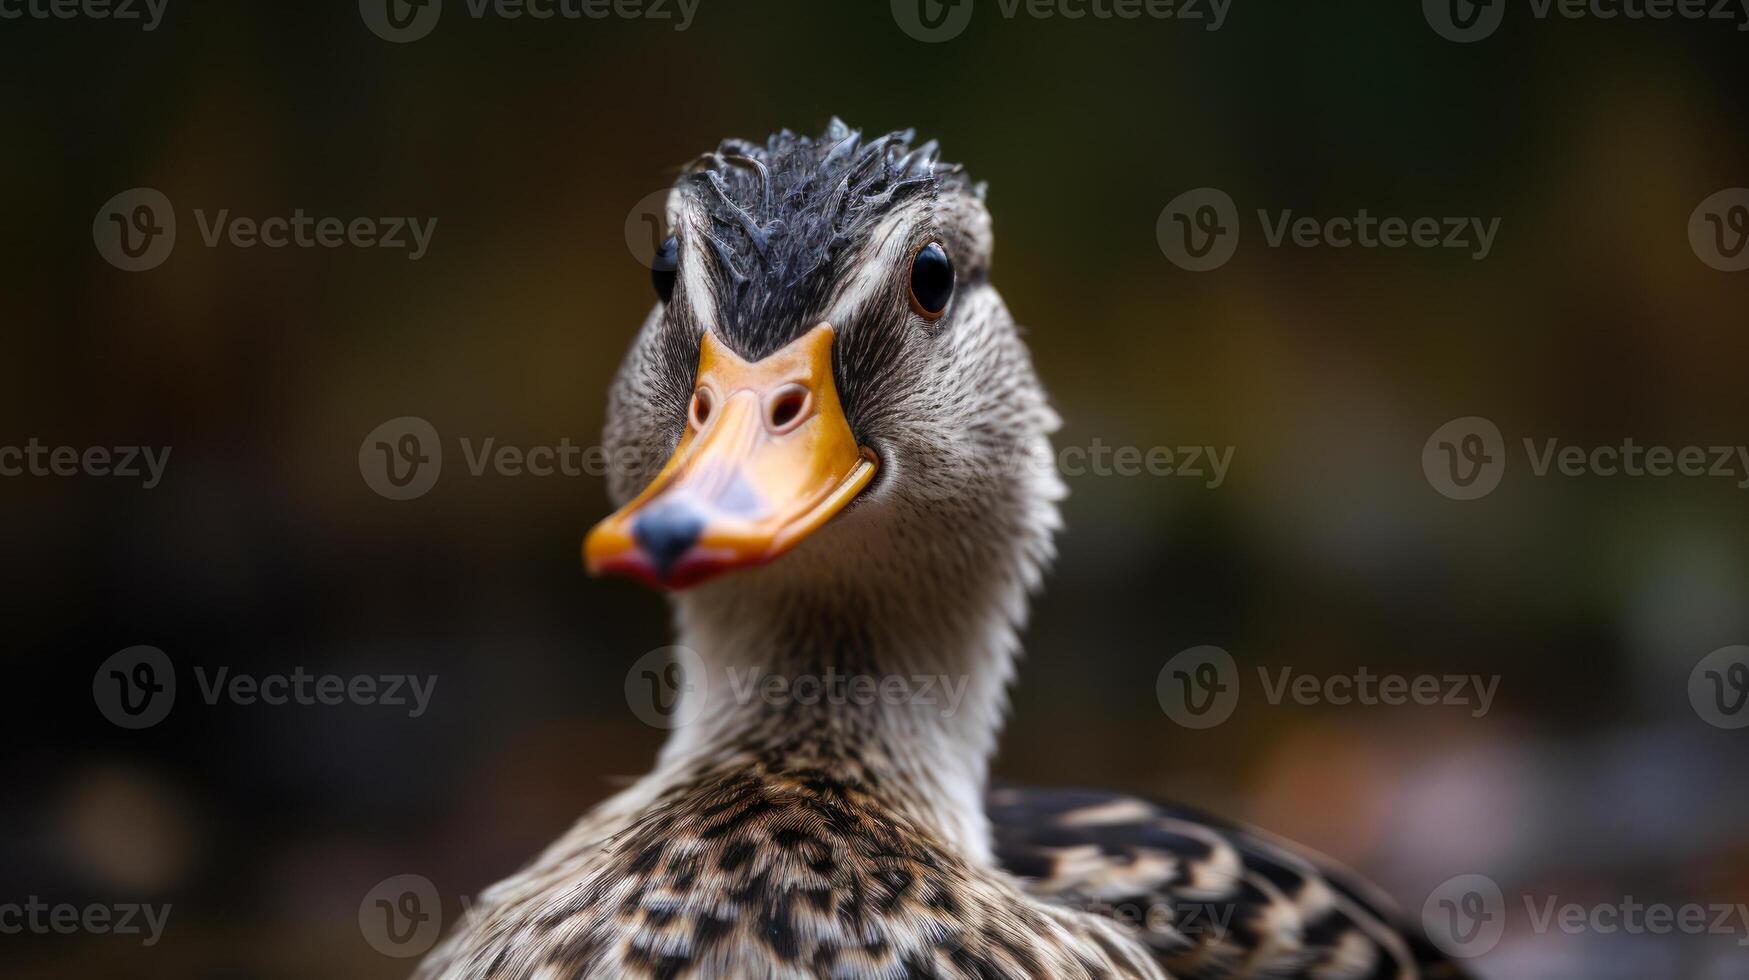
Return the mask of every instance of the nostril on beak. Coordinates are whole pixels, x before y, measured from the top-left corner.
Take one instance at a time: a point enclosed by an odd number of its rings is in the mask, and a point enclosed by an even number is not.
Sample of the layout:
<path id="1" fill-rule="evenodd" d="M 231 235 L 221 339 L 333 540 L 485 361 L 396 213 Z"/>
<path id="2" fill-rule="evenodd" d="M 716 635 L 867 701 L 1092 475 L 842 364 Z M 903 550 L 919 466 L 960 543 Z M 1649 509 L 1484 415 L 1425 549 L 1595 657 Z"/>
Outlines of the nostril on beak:
<path id="1" fill-rule="evenodd" d="M 632 535 L 663 577 L 667 576 L 672 565 L 696 543 L 702 532 L 705 522 L 702 516 L 689 505 L 676 501 L 657 505 L 634 519 L 632 527 Z"/>
<path id="2" fill-rule="evenodd" d="M 768 401 L 768 430 L 774 434 L 783 434 L 796 426 L 810 404 L 810 391 L 801 385 L 791 384 L 779 389 Z"/>

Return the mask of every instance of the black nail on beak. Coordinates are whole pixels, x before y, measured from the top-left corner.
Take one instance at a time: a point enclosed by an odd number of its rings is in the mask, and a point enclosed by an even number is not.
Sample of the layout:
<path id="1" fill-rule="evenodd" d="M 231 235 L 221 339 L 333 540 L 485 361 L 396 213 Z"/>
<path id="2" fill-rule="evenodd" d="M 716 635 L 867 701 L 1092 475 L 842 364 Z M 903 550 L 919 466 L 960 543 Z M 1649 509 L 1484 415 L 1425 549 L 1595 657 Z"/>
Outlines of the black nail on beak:
<path id="1" fill-rule="evenodd" d="M 697 543 L 704 527 L 704 518 L 688 504 L 673 500 L 652 508 L 637 517 L 632 526 L 632 535 L 655 566 L 660 575 L 666 578 L 673 564 Z"/>

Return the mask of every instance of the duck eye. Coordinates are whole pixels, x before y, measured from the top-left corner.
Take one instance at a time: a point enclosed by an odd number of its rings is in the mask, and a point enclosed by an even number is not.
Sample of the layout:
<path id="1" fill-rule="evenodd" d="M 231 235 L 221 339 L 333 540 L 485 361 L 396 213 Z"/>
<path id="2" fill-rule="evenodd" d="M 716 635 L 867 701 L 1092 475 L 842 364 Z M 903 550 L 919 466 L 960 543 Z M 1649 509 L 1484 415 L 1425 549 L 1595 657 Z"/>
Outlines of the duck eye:
<path id="1" fill-rule="evenodd" d="M 953 291 L 955 279 L 953 266 L 946 252 L 940 244 L 932 242 L 922 247 L 915 255 L 910 278 L 910 302 L 916 313 L 930 321 L 938 320 L 943 314 Z"/>
<path id="2" fill-rule="evenodd" d="M 652 282 L 656 291 L 664 304 L 671 302 L 675 286 L 678 257 L 678 244 L 676 236 L 669 236 L 660 244 L 653 258 L 651 270 Z"/>

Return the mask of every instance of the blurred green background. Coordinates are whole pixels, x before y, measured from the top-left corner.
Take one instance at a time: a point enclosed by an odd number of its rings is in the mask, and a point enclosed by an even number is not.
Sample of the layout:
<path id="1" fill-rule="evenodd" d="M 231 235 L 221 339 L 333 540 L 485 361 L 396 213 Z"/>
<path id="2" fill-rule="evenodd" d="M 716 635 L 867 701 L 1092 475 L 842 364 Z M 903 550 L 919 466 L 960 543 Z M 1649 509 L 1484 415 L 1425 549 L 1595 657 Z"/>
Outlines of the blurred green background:
<path id="1" fill-rule="evenodd" d="M 601 479 L 471 476 L 457 440 L 530 446 L 597 442 L 608 381 L 653 296 L 625 232 L 639 202 L 719 139 L 821 129 L 833 114 L 872 132 L 912 126 L 988 184 L 997 241 L 993 278 L 1022 323 L 1066 425 L 1058 444 L 1234 447 L 1227 480 L 1072 477 L 1059 564 L 1038 604 L 996 774 L 1017 782 L 1106 786 L 1174 798 L 1265 826 L 1365 869 L 1410 910 L 1453 874 L 1488 874 L 1515 900 L 1733 902 L 1749 899 L 1749 732 L 1706 725 L 1686 696 L 1690 672 L 1711 650 L 1749 642 L 1749 510 L 1741 478 L 1532 477 L 1521 440 L 1711 446 L 1749 442 L 1749 279 L 1699 262 L 1685 230 L 1697 203 L 1749 181 L 1744 34 L 1724 22 L 1534 19 L 1515 5 L 1494 37 L 1464 45 L 1439 37 L 1416 4 L 1235 4 L 1218 32 L 1181 20 L 1036 19 L 978 0 L 964 34 L 939 44 L 907 37 L 886 2 L 702 2 L 687 31 L 669 21 L 472 18 L 453 0 L 428 38 L 394 45 L 368 30 L 356 4 L 170 2 L 156 31 L 112 21 L 1 19 L 0 444 L 173 446 L 161 487 L 113 479 L 2 478 L 8 719 L 0 901 L 174 903 L 161 943 L 114 935 L 0 935 L 5 974 L 26 977 L 398 977 L 416 961 L 382 956 L 361 937 L 359 902 L 383 878 L 416 872 L 443 894 L 446 921 L 652 758 L 663 734 L 638 722 L 622 693 L 627 667 L 670 639 L 662 600 L 631 585 L 585 578 L 577 543 L 607 506 Z M 1749 977 L 1749 936 L 1537 935 L 1519 907 L 1478 973 L 1501 977 Z M 431 710 L 204 705 L 188 671 L 437 674 Z M 1333 676 L 1358 670 L 1498 676 L 1493 709 L 1269 705 L 1254 685 L 1257 666 Z M 1493 251 L 1266 247 L 1257 208 L 1305 215 L 1498 216 Z M 239 215 L 416 216 L 439 221 L 430 251 L 203 247 L 193 211 Z M 1154 682 L 1170 656 L 1203 643 L 1230 650 L 1252 686 L 1227 724 L 1194 732 L 1163 713 Z M 118 729 L 92 705 L 93 670 L 135 643 L 163 648 L 184 685 L 171 717 L 145 732 Z M 1475 502 L 1447 500 L 1422 472 L 1423 443 L 1447 420 L 1476 414 L 1499 425 L 1511 458 L 1500 489 Z M 402 503 L 372 493 L 357 462 L 365 434 L 400 415 L 428 419 L 451 454 L 433 491 Z M 93 247 L 92 218 L 114 194 L 145 185 L 175 202 L 179 243 L 159 269 L 119 272 Z M 1205 185 L 1232 195 L 1245 226 L 1234 260 L 1206 274 L 1174 267 L 1155 238 L 1166 202 Z"/>

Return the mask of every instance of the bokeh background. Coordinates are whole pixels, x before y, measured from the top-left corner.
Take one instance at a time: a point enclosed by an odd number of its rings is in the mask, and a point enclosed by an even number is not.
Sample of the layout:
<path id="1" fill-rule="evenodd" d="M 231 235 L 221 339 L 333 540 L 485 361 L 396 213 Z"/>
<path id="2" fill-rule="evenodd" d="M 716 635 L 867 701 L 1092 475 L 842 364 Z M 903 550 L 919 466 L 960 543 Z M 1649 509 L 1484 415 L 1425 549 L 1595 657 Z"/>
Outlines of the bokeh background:
<path id="1" fill-rule="evenodd" d="M 1265 826 L 1363 868 L 1410 911 L 1452 875 L 1487 874 L 1510 901 L 1507 938 L 1474 966 L 1490 978 L 1749 977 L 1749 932 L 1699 937 L 1537 933 L 1521 896 L 1584 904 L 1749 901 L 1749 732 L 1706 724 L 1688 700 L 1689 674 L 1711 650 L 1749 642 L 1749 492 L 1727 478 L 1532 477 L 1520 443 L 1734 445 L 1749 441 L 1749 279 L 1699 262 L 1685 231 L 1699 201 L 1749 181 L 1744 35 L 1728 22 L 1533 19 L 1516 4 L 1495 36 L 1469 45 L 1442 39 L 1415 4 L 1235 2 L 1224 23 L 1009 18 L 983 0 L 958 38 L 926 44 L 905 34 L 886 2 L 700 2 L 695 21 L 474 19 L 454 0 L 428 38 L 394 45 L 371 33 L 355 4 L 170 2 L 156 31 L 110 21 L 0 20 L 0 364 L 0 444 L 172 446 L 164 482 L 19 477 L 0 480 L 5 667 L 0 902 L 173 903 L 160 943 L 113 935 L 0 935 L 0 972 L 16 977 L 391 978 L 411 970 L 361 935 L 360 902 L 384 878 L 418 873 L 442 894 L 446 921 L 652 758 L 663 734 L 637 721 L 622 692 L 628 666 L 669 639 L 663 601 L 629 584 L 586 579 L 576 546 L 607 505 L 602 480 L 469 475 L 458 440 L 528 446 L 597 441 L 607 383 L 652 297 L 624 230 L 638 203 L 721 137 L 820 129 L 834 113 L 869 131 L 915 126 L 986 182 L 998 232 L 994 278 L 1024 325 L 1065 424 L 1061 444 L 1234 447 L 1228 479 L 1073 477 L 1059 564 L 1038 604 L 996 773 L 1017 782 L 1108 786 L 1181 800 Z M 1265 247 L 1255 209 L 1311 214 L 1500 217 L 1494 251 Z M 1500 679 L 1493 709 L 1269 705 L 1254 683 L 1257 666 L 1315 673 L 1479 674 Z M 242 214 L 437 218 L 430 252 L 203 247 L 194 209 Z M 192 672 L 283 673 L 436 674 L 430 709 L 205 705 Z M 117 271 L 93 247 L 93 216 L 115 193 L 147 185 L 175 202 L 181 235 L 169 261 L 147 273 Z M 1477 414 L 1499 425 L 1512 459 L 1497 491 L 1470 503 L 1446 499 L 1422 472 L 1423 443 L 1447 420 Z M 1229 722 L 1202 732 L 1175 724 L 1155 696 L 1162 665 L 1201 643 L 1230 650 L 1250 685 Z M 1204 185 L 1232 195 L 1246 226 L 1232 262 L 1200 275 L 1172 265 L 1155 238 L 1166 202 Z M 115 727 L 93 705 L 93 671 L 136 643 L 165 650 L 181 685 L 171 716 L 143 732 Z M 381 422 L 410 414 L 442 433 L 447 466 L 429 494 L 387 501 L 361 478 L 359 444 Z"/>

